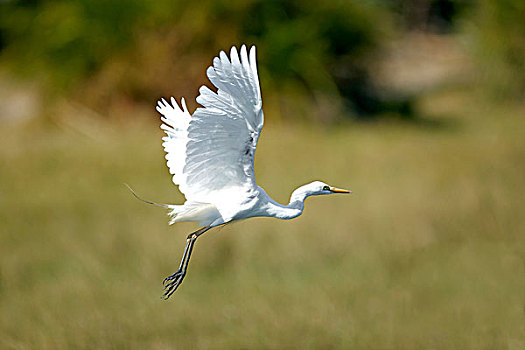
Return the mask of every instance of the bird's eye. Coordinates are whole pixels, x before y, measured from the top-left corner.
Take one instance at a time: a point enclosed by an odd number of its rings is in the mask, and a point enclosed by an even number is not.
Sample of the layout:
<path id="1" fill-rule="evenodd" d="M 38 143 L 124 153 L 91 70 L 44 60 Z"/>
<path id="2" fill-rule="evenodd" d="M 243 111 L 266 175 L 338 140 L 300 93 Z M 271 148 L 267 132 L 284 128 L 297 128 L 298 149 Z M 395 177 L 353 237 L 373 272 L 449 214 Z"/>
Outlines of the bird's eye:
<path id="1" fill-rule="evenodd" d="M 325 186 L 321 189 L 328 191 L 330 191 L 330 187 L 329 186 Z"/>

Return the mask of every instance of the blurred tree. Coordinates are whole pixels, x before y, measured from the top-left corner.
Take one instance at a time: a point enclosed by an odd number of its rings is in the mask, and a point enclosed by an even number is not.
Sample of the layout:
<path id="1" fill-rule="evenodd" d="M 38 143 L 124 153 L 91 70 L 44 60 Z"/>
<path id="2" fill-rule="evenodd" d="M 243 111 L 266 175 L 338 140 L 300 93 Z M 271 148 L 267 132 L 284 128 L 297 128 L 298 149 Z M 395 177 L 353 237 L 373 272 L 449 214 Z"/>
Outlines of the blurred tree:
<path id="1" fill-rule="evenodd" d="M 392 112 L 410 116 L 410 102 L 406 99 L 395 98 L 376 87 L 369 74 L 370 62 L 375 59 L 375 55 L 393 30 L 389 14 L 385 8 L 369 2 L 335 1 L 334 2 L 298 1 L 253 1 L 243 10 L 244 16 L 237 16 L 240 20 L 240 29 L 243 37 L 251 38 L 264 48 L 262 59 L 266 68 L 274 79 L 273 87 L 285 84 L 303 85 L 310 93 L 315 106 L 322 105 L 324 100 L 333 103 L 341 98 L 346 110 L 352 110 L 357 116 L 368 117 L 375 114 Z M 330 120 L 339 116 L 327 114 L 337 113 L 337 108 L 328 108 L 327 112 L 319 116 L 324 120 Z"/>
<path id="2" fill-rule="evenodd" d="M 474 0 L 390 0 L 390 6 L 393 12 L 397 14 L 402 24 L 409 30 L 413 30 L 437 33 L 443 34 L 452 32 L 456 30 L 457 23 L 461 20 L 462 16 L 472 8 Z"/>
<path id="3" fill-rule="evenodd" d="M 149 5 L 145 0 L 85 0 L 63 1 L 39 0 L 14 0 L 0 2 L 0 32 L 4 42 L 3 52 L 4 58 L 11 61 L 20 72 L 28 74 L 47 74 L 53 86 L 67 88 L 78 83 L 80 79 L 85 79 L 95 72 L 114 55 L 120 54 L 134 43 L 137 32 L 147 25 L 149 19 L 155 15 L 155 5 Z"/>
<path id="4" fill-rule="evenodd" d="M 40 0 L 14 0 L 0 3 L 0 37 L 3 43 L 2 58 L 20 71 L 47 82 L 46 89 L 81 97 L 83 102 L 105 113 L 117 101 L 125 100 L 149 104 L 162 93 L 175 90 L 193 95 L 195 87 L 187 81 L 199 81 L 204 66 L 218 50 L 242 43 L 258 45 L 260 71 L 265 77 L 266 93 L 278 95 L 282 105 L 292 101 L 302 106 L 306 119 L 316 114 L 320 120 L 328 121 L 338 119 L 344 114 L 365 116 L 392 112 L 410 115 L 410 100 L 389 93 L 375 86 L 369 72 L 376 53 L 393 30 L 388 7 L 379 2 L 369 1 L 333 1 L 329 2 L 289 0 L 252 0 L 242 1 L 206 0 L 195 3 L 165 0 L 150 1 L 144 0 L 78 0 L 62 1 Z M 191 66 L 199 68 L 196 73 Z"/>

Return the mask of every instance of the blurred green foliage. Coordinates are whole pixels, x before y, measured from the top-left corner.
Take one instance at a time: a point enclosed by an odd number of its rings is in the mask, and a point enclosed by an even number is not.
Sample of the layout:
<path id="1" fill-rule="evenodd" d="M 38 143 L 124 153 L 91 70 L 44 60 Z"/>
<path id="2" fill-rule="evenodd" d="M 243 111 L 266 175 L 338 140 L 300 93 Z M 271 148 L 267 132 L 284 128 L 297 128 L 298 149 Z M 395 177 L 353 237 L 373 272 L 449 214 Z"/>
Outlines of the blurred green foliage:
<path id="1" fill-rule="evenodd" d="M 50 83 L 57 87 L 69 87 L 97 72 L 112 56 L 121 54 L 132 47 L 136 40 L 136 33 L 140 30 L 148 28 L 152 21 L 160 24 L 164 18 L 161 6 L 156 2 L 151 3 L 143 0 L 89 0 L 57 1 L 22 0 L 0 2 L 0 23 L 4 48 L 4 54 L 20 71 L 31 74 L 49 75 Z"/>
<path id="2" fill-rule="evenodd" d="M 256 1 L 248 8 L 247 15 L 241 17 L 241 30 L 248 37 L 253 37 L 265 48 L 263 56 L 265 66 L 272 74 L 275 86 L 282 84 L 305 85 L 314 98 L 319 95 L 341 96 L 350 103 L 355 111 L 367 114 L 379 111 L 374 109 L 381 101 L 381 97 L 373 88 L 367 73 L 367 62 L 384 41 L 387 32 L 392 29 L 389 16 L 385 8 L 361 2 L 324 2 L 310 1 L 306 4 L 301 1 Z"/>
<path id="3" fill-rule="evenodd" d="M 413 30 L 426 31 L 443 34 L 452 33 L 457 30 L 457 25 L 461 18 L 471 10 L 474 4 L 473 0 L 388 0 L 390 10 L 396 15 L 401 26 L 408 30 Z"/>
<path id="4" fill-rule="evenodd" d="M 2 3 L 1 28 L 4 45 L 4 58 L 21 71 L 47 78 L 47 87 L 63 92 L 67 89 L 84 88 L 101 75 L 119 61 L 124 73 L 134 67 L 163 65 L 159 58 L 140 52 L 145 50 L 156 51 L 155 46 L 167 45 L 174 56 L 169 64 L 175 65 L 184 60 L 184 56 L 201 55 L 211 57 L 220 49 L 227 49 L 233 44 L 256 44 L 259 49 L 260 70 L 268 77 L 267 83 L 270 89 L 286 97 L 292 91 L 302 90 L 316 104 L 325 98 L 336 101 L 342 96 L 356 112 L 375 113 L 383 98 L 373 88 L 367 72 L 367 63 L 391 30 L 387 8 L 372 2 L 260 1 L 202 1 L 197 4 L 178 1 L 159 0 L 153 3 L 145 0 L 122 1 L 98 1 L 76 0 L 72 1 L 11 1 Z M 109 82 L 113 89 L 105 89 L 109 95 L 115 95 L 124 90 L 137 101 L 148 101 L 159 96 L 158 81 L 154 79 L 149 80 L 143 75 L 150 75 L 152 69 L 137 69 L 125 78 L 123 73 Z M 195 79 L 182 69 L 173 74 L 166 74 L 163 79 L 178 80 Z M 98 96 L 95 100 L 107 100 L 111 96 Z"/>
<path id="5" fill-rule="evenodd" d="M 293 118 L 317 119 L 321 121 L 333 121 L 349 115 L 365 116 L 387 114 L 411 116 L 415 97 L 377 83 L 375 65 L 390 42 L 407 31 L 426 31 L 444 33 L 463 31 L 471 44 L 478 67 L 475 76 L 499 95 L 522 97 L 525 90 L 525 74 L 521 64 L 525 58 L 525 32 L 520 24 L 525 18 L 525 2 L 518 0 L 488 1 L 451 0 L 373 1 L 346 1 L 252 0 L 244 1 L 204 0 L 197 3 L 165 0 L 150 1 L 144 0 L 81 0 L 61 1 L 39 0 L 0 1 L 0 62 L 41 82 L 47 95 L 66 96 L 106 115 L 126 104 L 151 106 L 157 97 L 168 94 L 195 96 L 198 85 L 205 83 L 204 70 L 218 50 L 245 43 L 257 45 L 264 93 L 271 94 L 279 114 L 290 116 L 289 110 L 295 109 Z"/>

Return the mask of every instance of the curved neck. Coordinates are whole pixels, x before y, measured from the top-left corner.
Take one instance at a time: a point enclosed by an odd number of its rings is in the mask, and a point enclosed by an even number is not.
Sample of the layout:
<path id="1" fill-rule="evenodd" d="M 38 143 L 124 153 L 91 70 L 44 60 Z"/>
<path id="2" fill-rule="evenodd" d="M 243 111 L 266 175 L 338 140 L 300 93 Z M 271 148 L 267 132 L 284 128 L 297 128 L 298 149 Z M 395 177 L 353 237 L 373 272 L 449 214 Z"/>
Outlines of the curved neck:
<path id="1" fill-rule="evenodd" d="M 303 187 L 305 186 L 301 186 L 292 192 L 288 206 L 289 207 L 296 208 L 300 208 L 302 212 L 304 206 L 304 202 L 305 200 L 309 195 L 305 189 Z"/>
<path id="2" fill-rule="evenodd" d="M 294 218 L 302 214 L 304 207 L 304 201 L 309 195 L 303 187 L 299 187 L 291 194 L 290 201 L 288 205 L 283 205 L 274 201 L 270 197 L 271 203 L 268 212 L 269 216 L 275 217 L 281 219 L 285 219 L 285 220 Z"/>

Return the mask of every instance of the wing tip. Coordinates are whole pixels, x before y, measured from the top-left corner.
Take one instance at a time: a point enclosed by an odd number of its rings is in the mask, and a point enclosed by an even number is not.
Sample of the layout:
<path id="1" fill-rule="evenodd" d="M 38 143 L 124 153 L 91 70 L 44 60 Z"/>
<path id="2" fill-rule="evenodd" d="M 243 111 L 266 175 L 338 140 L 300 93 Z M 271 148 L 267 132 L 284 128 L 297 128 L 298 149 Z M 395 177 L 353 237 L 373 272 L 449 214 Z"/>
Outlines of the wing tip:
<path id="1" fill-rule="evenodd" d="M 161 114 L 165 116 L 171 112 L 175 111 L 177 113 L 190 114 L 187 107 L 186 101 L 184 97 L 181 98 L 180 103 L 173 97 L 169 98 L 170 103 L 163 97 L 158 100 L 155 109 Z"/>

